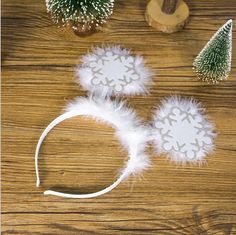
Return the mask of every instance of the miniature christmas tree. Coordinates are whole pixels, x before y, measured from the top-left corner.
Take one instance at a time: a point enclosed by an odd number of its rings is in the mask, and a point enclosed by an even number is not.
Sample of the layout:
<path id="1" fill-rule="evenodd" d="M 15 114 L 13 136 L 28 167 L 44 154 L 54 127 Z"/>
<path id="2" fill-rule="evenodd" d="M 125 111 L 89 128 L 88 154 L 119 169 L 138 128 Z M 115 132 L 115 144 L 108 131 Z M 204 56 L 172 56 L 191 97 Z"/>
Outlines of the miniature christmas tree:
<path id="1" fill-rule="evenodd" d="M 46 0 L 47 11 L 50 12 L 55 23 L 60 24 L 64 26 L 70 24 L 74 30 L 77 30 L 83 32 L 89 31 L 90 29 L 95 27 L 105 22 L 108 17 L 112 14 L 113 10 L 114 0 Z"/>
<path id="2" fill-rule="evenodd" d="M 217 83 L 222 80 L 226 80 L 229 74 L 231 67 L 231 62 L 232 40 L 232 20 L 228 20 L 213 36 L 211 39 L 202 50 L 196 58 L 193 64 L 193 68 L 197 74 L 197 77 L 202 80 L 208 82 Z"/>

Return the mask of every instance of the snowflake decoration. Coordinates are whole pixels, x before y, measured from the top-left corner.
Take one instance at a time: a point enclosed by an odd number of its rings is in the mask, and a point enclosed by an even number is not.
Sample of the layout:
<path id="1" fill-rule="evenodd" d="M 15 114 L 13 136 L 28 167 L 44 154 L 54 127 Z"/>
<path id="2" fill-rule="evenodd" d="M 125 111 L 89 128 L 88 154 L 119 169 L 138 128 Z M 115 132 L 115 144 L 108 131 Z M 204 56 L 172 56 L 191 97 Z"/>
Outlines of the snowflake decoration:
<path id="1" fill-rule="evenodd" d="M 157 149 L 159 153 L 165 153 L 174 161 L 183 163 L 188 162 L 196 162 L 203 159 L 213 148 L 213 140 L 215 135 L 213 132 L 213 127 L 208 121 L 202 114 L 202 109 L 199 104 L 191 100 L 180 99 L 176 97 L 173 97 L 165 101 L 163 105 L 156 113 L 154 121 L 154 139 Z"/>
<path id="2" fill-rule="evenodd" d="M 145 93 L 147 91 L 146 87 L 150 81 L 150 73 L 144 66 L 143 58 L 139 56 L 131 56 L 129 51 L 125 49 L 121 49 L 118 45 L 113 47 L 99 48 L 94 50 L 92 54 L 89 54 L 83 57 L 83 65 L 77 69 L 76 73 L 79 78 L 79 82 L 84 89 L 88 90 L 93 93 L 98 93 L 102 95 L 110 95 L 129 94 L 129 95 Z"/>

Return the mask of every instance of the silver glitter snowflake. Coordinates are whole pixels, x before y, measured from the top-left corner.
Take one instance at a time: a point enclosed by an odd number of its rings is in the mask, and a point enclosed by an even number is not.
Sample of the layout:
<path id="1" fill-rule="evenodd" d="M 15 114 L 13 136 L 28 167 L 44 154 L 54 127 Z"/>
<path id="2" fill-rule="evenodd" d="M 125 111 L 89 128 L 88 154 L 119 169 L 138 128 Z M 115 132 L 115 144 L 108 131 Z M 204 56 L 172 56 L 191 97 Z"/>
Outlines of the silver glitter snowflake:
<path id="1" fill-rule="evenodd" d="M 190 100 L 188 104 L 185 100 L 183 105 L 179 99 L 176 104 L 172 99 L 173 105 L 171 105 L 168 101 L 165 110 L 165 106 L 161 109 L 160 113 L 155 119 L 155 141 L 158 147 L 158 151 L 163 153 L 167 153 L 172 160 L 179 162 L 194 162 L 200 160 L 212 149 L 213 145 L 213 139 L 214 135 L 212 130 L 212 126 L 206 119 L 199 111 L 196 105 Z"/>
<path id="2" fill-rule="evenodd" d="M 137 94 L 146 92 L 146 86 L 150 80 L 150 73 L 144 66 L 142 57 L 138 56 L 131 56 L 128 50 L 122 49 L 119 47 L 108 47 L 106 48 L 98 48 L 91 53 L 83 57 L 83 65 L 77 69 L 77 74 L 80 80 L 79 81 L 82 86 L 86 89 L 92 92 L 95 92 L 107 95 L 118 94 Z"/>
<path id="3" fill-rule="evenodd" d="M 140 75 L 137 72 L 135 68 L 135 63 L 134 65 L 135 60 L 134 57 L 125 55 L 119 55 L 115 54 L 111 51 L 107 51 L 102 55 L 98 56 L 98 57 L 97 61 L 94 61 L 89 64 L 92 70 L 94 78 L 91 81 L 93 85 L 97 85 L 109 87 L 110 88 L 117 92 L 120 92 L 124 90 L 124 87 L 133 82 L 140 79 Z"/>

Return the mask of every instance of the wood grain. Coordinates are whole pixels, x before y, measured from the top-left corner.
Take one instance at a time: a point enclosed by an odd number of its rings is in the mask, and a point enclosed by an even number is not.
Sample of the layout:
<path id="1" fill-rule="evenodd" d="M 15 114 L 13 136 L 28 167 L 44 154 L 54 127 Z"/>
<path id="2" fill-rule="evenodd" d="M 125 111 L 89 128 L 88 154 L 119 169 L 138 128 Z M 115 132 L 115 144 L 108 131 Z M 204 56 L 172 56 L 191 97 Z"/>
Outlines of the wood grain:
<path id="1" fill-rule="evenodd" d="M 156 31 L 147 25 L 144 16 L 147 1 L 136 0 L 116 0 L 114 13 L 106 25 L 90 36 L 81 38 L 76 36 L 68 29 L 59 28 L 51 23 L 50 16 L 46 14 L 44 1 L 21 0 L 2 0 L 2 164 L 2 234 L 64 235 L 77 234 L 110 234 L 133 235 L 150 234 L 223 235 L 236 234 L 236 99 L 236 40 L 233 40 L 233 52 L 232 71 L 228 80 L 216 86 L 206 84 L 197 80 L 192 70 L 192 62 L 194 58 L 216 30 L 229 18 L 236 19 L 236 0 L 220 1 L 214 0 L 204 1 L 198 0 L 186 1 L 190 9 L 190 22 L 183 31 L 175 34 L 167 35 Z M 59 115 L 66 102 L 77 96 L 86 94 L 74 81 L 74 69 L 80 57 L 94 46 L 100 46 L 109 43 L 118 43 L 143 56 L 154 73 L 154 82 L 149 96 L 129 98 L 128 102 L 146 122 L 151 120 L 153 107 L 159 104 L 163 97 L 173 94 L 178 94 L 188 97 L 192 96 L 202 102 L 211 120 L 215 123 L 218 134 L 215 153 L 208 157 L 208 164 L 202 167 L 194 166 L 177 167 L 166 160 L 165 156 L 156 157 L 151 151 L 153 167 L 144 173 L 142 180 L 132 179 L 124 183 L 107 195 L 94 199 L 80 200 L 66 199 L 42 195 L 43 190 L 52 187 L 72 192 L 91 192 L 102 188 L 112 182 L 126 157 L 126 153 L 120 148 L 118 141 L 113 136 L 114 131 L 110 127 L 98 124 L 86 118 L 75 118 L 60 125 L 48 136 L 40 155 L 40 171 L 42 178 L 42 187 L 35 188 L 34 155 L 35 146 L 42 131 L 51 120 Z"/>

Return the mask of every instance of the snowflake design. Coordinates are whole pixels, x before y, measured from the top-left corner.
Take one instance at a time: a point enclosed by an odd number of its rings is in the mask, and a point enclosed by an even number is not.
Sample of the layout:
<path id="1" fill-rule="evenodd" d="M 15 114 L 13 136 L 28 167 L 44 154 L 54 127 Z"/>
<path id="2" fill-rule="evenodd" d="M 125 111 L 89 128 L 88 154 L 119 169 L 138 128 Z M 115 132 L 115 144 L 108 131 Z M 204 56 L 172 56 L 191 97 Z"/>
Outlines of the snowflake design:
<path id="1" fill-rule="evenodd" d="M 105 51 L 105 53 L 97 56 L 97 60 L 90 62 L 89 66 L 93 73 L 93 78 L 91 81 L 92 85 L 96 85 L 103 86 L 110 88 L 117 92 L 122 92 L 125 86 L 131 83 L 136 80 L 140 80 L 140 76 L 137 72 L 135 68 L 135 58 L 131 56 L 127 55 L 118 55 L 111 51 Z"/>
<path id="2" fill-rule="evenodd" d="M 196 110 L 189 108 L 187 111 L 185 106 L 182 110 L 181 106 L 172 106 L 166 113 L 166 110 L 164 111 L 165 115 L 160 115 L 156 118 L 155 123 L 156 132 L 155 133 L 156 137 L 156 141 L 160 152 L 168 153 L 172 159 L 178 162 L 185 162 L 196 161 L 201 159 L 205 156 L 207 152 L 211 150 L 213 145 L 213 138 L 212 125 Z"/>
<path id="3" fill-rule="evenodd" d="M 127 94 L 125 95 L 144 94 L 147 90 L 147 86 L 150 82 L 151 72 L 147 69 L 144 66 L 143 58 L 140 56 L 131 56 L 129 51 L 125 49 L 122 49 L 118 46 L 112 46 L 114 47 L 98 48 L 94 49 L 93 53 L 85 55 L 82 60 L 84 64 L 78 68 L 76 72 L 79 78 L 79 83 L 87 90 L 93 93 L 105 95 L 116 95 Z"/>

